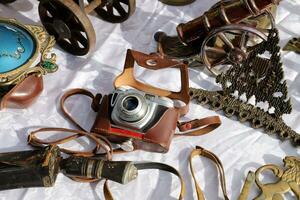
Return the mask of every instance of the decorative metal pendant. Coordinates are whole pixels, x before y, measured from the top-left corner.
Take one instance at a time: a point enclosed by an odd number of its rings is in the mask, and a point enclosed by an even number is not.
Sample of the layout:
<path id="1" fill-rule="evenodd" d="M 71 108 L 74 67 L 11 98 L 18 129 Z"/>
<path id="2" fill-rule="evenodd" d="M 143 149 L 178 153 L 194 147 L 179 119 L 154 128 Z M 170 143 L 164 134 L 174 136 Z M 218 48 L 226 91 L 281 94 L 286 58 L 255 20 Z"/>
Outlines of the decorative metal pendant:
<path id="1" fill-rule="evenodd" d="M 284 199 L 284 195 L 288 192 L 293 192 L 297 200 L 300 200 L 300 159 L 296 157 L 292 156 L 288 156 L 283 159 L 285 170 L 279 167 L 271 164 L 260 167 L 255 173 L 251 171 L 249 172 L 245 183 L 240 196 L 238 200 L 247 200 L 252 186 L 254 181 L 258 187 L 261 191 L 260 195 L 253 199 L 258 200 L 279 200 Z M 260 177 L 264 171 L 271 171 L 278 180 L 277 182 L 273 183 L 269 183 L 265 184 L 261 182 Z"/>
<path id="2" fill-rule="evenodd" d="M 201 104 L 209 104 L 213 110 L 223 110 L 226 116 L 230 117 L 234 115 L 238 115 L 240 122 L 250 121 L 255 129 L 262 127 L 270 134 L 275 133 L 282 139 L 290 139 L 295 146 L 300 146 L 300 135 L 285 124 L 281 117 L 284 114 L 290 113 L 292 109 L 290 101 L 287 97 L 288 90 L 285 81 L 283 81 L 284 75 L 281 61 L 280 52 L 278 32 L 276 29 L 271 29 L 267 41 L 263 42 L 255 47 L 253 50 L 242 63 L 233 65 L 230 69 L 216 77 L 216 82 L 221 84 L 223 91 L 209 91 L 191 88 L 190 93 L 191 98 L 196 100 Z"/>
<path id="3" fill-rule="evenodd" d="M 34 73 L 42 75 L 45 75 L 46 73 L 55 72 L 58 68 L 56 64 L 56 55 L 52 53 L 49 57 L 48 53 L 55 44 L 55 40 L 53 36 L 48 35 L 46 31 L 42 27 L 33 25 L 23 25 L 13 19 L 8 19 L 0 18 L 0 35 L 1 39 L 0 54 L 0 87 L 17 84 L 30 74 Z"/>
<path id="4" fill-rule="evenodd" d="M 294 38 L 290 40 L 283 49 L 285 51 L 293 51 L 300 54 L 300 38 Z"/>

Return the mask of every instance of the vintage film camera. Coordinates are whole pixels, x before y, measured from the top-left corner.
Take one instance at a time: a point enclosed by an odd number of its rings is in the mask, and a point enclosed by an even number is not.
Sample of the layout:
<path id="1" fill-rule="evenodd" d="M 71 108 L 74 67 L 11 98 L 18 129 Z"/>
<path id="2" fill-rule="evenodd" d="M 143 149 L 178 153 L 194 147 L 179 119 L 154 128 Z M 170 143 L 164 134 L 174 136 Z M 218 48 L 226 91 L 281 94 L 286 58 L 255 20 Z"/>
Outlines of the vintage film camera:
<path id="1" fill-rule="evenodd" d="M 85 133 L 89 133 L 94 137 L 98 137 L 114 144 L 118 147 L 126 151 L 141 150 L 164 153 L 168 151 L 172 139 L 175 133 L 177 127 L 180 132 L 179 136 L 198 136 L 210 132 L 219 126 L 221 123 L 219 116 L 211 116 L 200 119 L 195 119 L 190 121 L 178 122 L 179 118 L 187 113 L 190 99 L 189 92 L 188 72 L 187 65 L 177 61 L 164 58 L 156 54 L 146 54 L 128 49 L 123 72 L 115 78 L 114 85 L 115 89 L 111 94 L 105 95 L 99 94 L 95 95 L 91 92 L 87 90 L 79 88 L 72 89 L 66 92 L 62 97 L 60 101 L 60 105 L 63 113 L 68 120 L 72 122 L 75 126 Z M 89 132 L 83 128 L 67 110 L 64 105 L 66 100 L 73 95 L 84 95 L 92 98 L 91 108 L 98 114 L 92 127 Z M 173 88 L 174 82 L 163 89 L 167 85 L 164 81 L 164 86 L 153 86 L 151 83 L 147 84 L 142 80 L 136 80 L 134 68 L 138 70 L 135 65 L 151 71 L 141 73 L 155 72 L 155 77 L 163 68 L 165 74 L 169 76 L 175 71 L 169 69 L 174 69 L 180 72 L 179 81 L 175 80 L 176 83 L 180 83 L 180 88 L 174 89 L 176 91 L 169 91 L 170 87 Z"/>
<path id="2" fill-rule="evenodd" d="M 148 94 L 144 92 L 128 87 L 120 87 L 115 90 L 112 96 L 110 105 L 112 108 L 111 118 L 113 122 L 117 125 L 134 129 L 139 130 L 143 132 L 154 126 L 154 124 L 158 122 L 162 114 L 169 108 L 174 108 L 174 102 L 170 99 L 166 97 L 161 97 L 156 95 Z"/>
<path id="3" fill-rule="evenodd" d="M 144 150 L 158 152 L 167 152 L 177 126 L 177 122 L 180 116 L 186 114 L 189 101 L 188 88 L 188 73 L 186 65 L 172 60 L 163 59 L 157 55 L 148 55 L 136 51 L 128 50 L 124 69 L 123 73 L 116 78 L 114 83 L 116 90 L 111 94 L 103 97 L 98 107 L 98 115 L 92 128 L 91 132 L 105 136 L 112 142 L 120 145 L 123 150 L 143 149 Z M 135 63 L 144 68 L 154 70 L 166 68 L 179 68 L 181 73 L 181 92 L 173 92 L 154 87 L 141 82 L 135 79 L 134 74 L 134 65 Z M 182 102 L 180 106 L 174 104 L 174 100 Z"/>

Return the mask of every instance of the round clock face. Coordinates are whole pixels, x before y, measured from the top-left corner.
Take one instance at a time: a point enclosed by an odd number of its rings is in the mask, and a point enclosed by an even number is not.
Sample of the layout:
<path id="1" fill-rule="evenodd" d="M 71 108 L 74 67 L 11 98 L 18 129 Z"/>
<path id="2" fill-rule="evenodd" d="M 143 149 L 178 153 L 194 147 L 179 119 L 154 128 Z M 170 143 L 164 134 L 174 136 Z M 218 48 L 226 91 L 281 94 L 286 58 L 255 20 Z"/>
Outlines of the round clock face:
<path id="1" fill-rule="evenodd" d="M 19 26 L 14 25 L 9 23 L 0 22 L 0 73 L 6 73 L 14 70 L 22 66 L 28 62 L 34 55 L 36 51 L 36 41 L 34 37 L 25 29 Z"/>

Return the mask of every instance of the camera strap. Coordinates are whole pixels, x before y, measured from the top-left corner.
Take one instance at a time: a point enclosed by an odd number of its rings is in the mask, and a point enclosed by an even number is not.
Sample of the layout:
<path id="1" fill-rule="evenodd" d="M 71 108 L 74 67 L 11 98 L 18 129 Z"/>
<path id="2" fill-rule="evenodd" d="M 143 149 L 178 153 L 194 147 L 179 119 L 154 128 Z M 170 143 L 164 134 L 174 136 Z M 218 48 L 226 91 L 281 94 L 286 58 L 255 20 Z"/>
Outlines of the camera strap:
<path id="1" fill-rule="evenodd" d="M 105 152 L 100 155 L 105 155 L 107 160 L 111 160 L 113 153 L 114 153 L 111 146 L 109 141 L 107 139 L 103 138 L 100 139 L 92 133 L 88 133 L 83 131 L 60 128 L 41 128 L 30 133 L 28 137 L 28 143 L 33 146 L 38 147 L 43 147 L 49 145 L 61 145 L 77 138 L 82 137 L 87 137 L 93 141 L 94 141 L 96 145 L 93 150 L 84 152 L 85 151 L 78 151 L 60 148 L 61 151 L 69 155 L 76 156 L 88 157 L 92 157 L 98 155 L 100 150 Z M 213 161 L 217 168 L 219 174 L 221 186 L 225 200 L 229 200 L 226 189 L 225 173 L 221 162 L 217 156 L 211 152 L 201 147 L 198 146 L 194 149 L 193 149 L 189 157 L 189 161 L 191 173 L 193 178 L 197 194 L 198 200 L 205 200 L 204 195 L 196 179 L 194 168 L 192 164 L 193 158 L 197 156 L 202 156 L 207 158 Z M 161 163 L 155 162 L 137 162 L 133 164 L 138 170 L 155 169 L 165 171 L 171 173 L 175 175 L 179 178 L 180 182 L 180 192 L 178 200 L 183 200 L 185 195 L 185 184 L 183 178 L 179 172 L 174 168 L 172 166 Z M 46 133 L 53 132 L 70 133 L 69 137 L 63 137 L 60 139 L 53 140 L 39 139 L 36 134 Z M 106 180 L 104 184 L 103 190 L 104 194 L 106 200 L 113 200 L 113 196 L 109 189 L 108 180 Z M 101 179 L 96 179 L 77 177 L 70 177 L 72 180 L 80 182 L 93 182 L 98 181 Z"/>
<path id="2" fill-rule="evenodd" d="M 212 131 L 221 125 L 221 121 L 219 117 L 220 116 L 209 116 L 211 117 L 207 117 L 200 119 L 195 119 L 190 121 L 184 122 L 178 122 L 177 125 L 180 131 L 179 133 L 176 133 L 176 136 L 199 136 L 208 133 Z M 100 106 L 102 98 L 102 95 L 100 94 L 95 95 L 89 91 L 84 89 L 76 88 L 77 89 L 72 89 L 66 92 L 61 98 L 60 103 L 60 107 L 65 117 L 74 125 L 80 130 L 82 131 L 86 131 L 71 115 L 67 110 L 64 105 L 66 100 L 70 97 L 76 95 L 83 95 L 91 98 L 92 100 L 91 106 L 94 111 L 98 113 Z M 111 130 L 102 130 L 107 133 Z"/>
<path id="3" fill-rule="evenodd" d="M 113 151 L 109 141 L 104 138 L 100 139 L 98 137 L 95 137 L 93 133 L 88 133 L 83 131 L 75 130 L 60 128 L 41 128 L 30 133 L 28 137 L 28 143 L 35 147 L 44 147 L 48 145 L 61 145 L 77 138 L 82 137 L 87 137 L 93 141 L 94 141 L 96 145 L 93 150 L 89 151 L 78 151 L 62 148 L 60 148 L 60 151 L 69 155 L 77 157 L 92 157 L 98 155 L 105 155 L 107 160 L 111 160 L 113 153 Z M 185 186 L 184 181 L 180 173 L 176 169 L 169 165 L 161 163 L 155 162 L 135 162 L 134 165 L 138 170 L 156 169 L 164 171 L 171 173 L 175 175 L 179 178 L 181 187 L 180 188 L 180 193 L 178 199 L 181 200 L 184 198 L 185 192 Z M 43 133 L 43 134 L 51 132 L 69 133 L 71 135 L 60 139 L 52 140 L 41 139 L 36 135 Z M 108 181 L 106 178 L 103 189 L 104 195 L 106 200 L 113 200 L 113 197 L 109 189 L 108 185 Z M 80 182 L 93 182 L 101 180 L 99 179 L 85 178 L 73 176 L 69 176 L 72 180 Z M 101 154 L 98 153 L 101 150 L 105 152 Z"/>
<path id="4" fill-rule="evenodd" d="M 193 158 L 197 156 L 202 156 L 207 158 L 211 160 L 216 166 L 219 174 L 219 178 L 221 186 L 221 187 L 224 197 L 225 200 L 229 200 L 227 193 L 226 186 L 225 174 L 224 171 L 223 166 L 221 162 L 217 156 L 213 153 L 199 146 L 196 146 L 196 148 L 192 150 L 192 151 L 189 158 L 190 168 L 190 169 L 194 183 L 196 189 L 197 195 L 198 200 L 205 200 L 205 198 L 203 192 L 200 187 L 196 179 L 194 168 L 192 162 Z"/>

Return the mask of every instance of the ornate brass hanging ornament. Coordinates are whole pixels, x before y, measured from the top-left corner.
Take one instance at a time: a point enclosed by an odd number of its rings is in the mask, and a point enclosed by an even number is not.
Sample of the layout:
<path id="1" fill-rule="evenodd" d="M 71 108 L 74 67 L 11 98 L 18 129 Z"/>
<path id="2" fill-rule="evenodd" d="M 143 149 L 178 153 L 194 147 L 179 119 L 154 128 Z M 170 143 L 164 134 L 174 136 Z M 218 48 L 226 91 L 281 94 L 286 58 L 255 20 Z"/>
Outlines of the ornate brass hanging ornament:
<path id="1" fill-rule="evenodd" d="M 57 71 L 58 67 L 56 63 L 56 55 L 50 52 L 55 43 L 55 38 L 47 33 L 43 27 L 34 25 L 24 25 L 13 19 L 0 18 L 0 36 L 1 40 L 0 53 L 0 109 L 8 107 L 13 108 L 24 108 L 30 105 L 42 91 L 43 87 L 43 82 L 42 75 L 43 75 Z"/>
<path id="2" fill-rule="evenodd" d="M 243 187 L 239 200 L 247 200 L 251 189 L 254 181 L 258 187 L 261 191 L 260 195 L 253 199 L 256 200 L 283 200 L 285 194 L 291 191 L 295 196 L 297 200 L 300 200 L 300 159 L 296 157 L 292 156 L 288 156 L 283 159 L 285 170 L 277 166 L 272 164 L 266 165 L 261 167 L 255 172 L 250 171 L 247 176 L 247 178 Z M 264 171 L 271 171 L 278 180 L 277 182 L 271 183 L 267 183 L 265 184 L 261 182 L 260 177 Z"/>
<path id="3" fill-rule="evenodd" d="M 283 49 L 285 51 L 293 51 L 299 54 L 300 54 L 300 38 L 294 38 L 290 40 Z"/>
<path id="4" fill-rule="evenodd" d="M 190 93 L 191 99 L 195 99 L 199 103 L 203 105 L 208 104 L 214 111 L 223 110 L 227 118 L 236 114 L 241 122 L 250 121 L 254 128 L 264 128 L 268 134 L 272 134 L 276 133 L 281 140 L 288 139 L 296 146 L 300 146 L 300 135 L 285 124 L 282 118 L 282 114 L 289 114 L 292 109 L 290 100 L 287 96 L 288 90 L 286 85 L 286 81 L 283 81 L 284 77 L 284 73 L 282 67 L 280 52 L 278 32 L 277 29 L 271 29 L 267 41 L 263 42 L 255 47 L 255 48 L 242 63 L 233 65 L 230 69 L 216 77 L 216 82 L 222 85 L 222 91 L 208 91 L 201 89 L 190 88 Z M 267 109 L 260 106 L 260 103 L 267 103 Z M 256 102 L 253 105 L 249 103 L 252 100 Z"/>
<path id="5" fill-rule="evenodd" d="M 0 35 L 3 40 L 0 49 L 0 87 L 17 84 L 30 74 L 36 73 L 42 75 L 43 75 L 57 71 L 58 67 L 56 64 L 56 55 L 52 52 L 50 56 L 49 53 L 55 44 L 55 39 L 47 33 L 43 27 L 34 25 L 24 25 L 20 23 L 14 19 L 10 19 L 0 18 Z"/>

